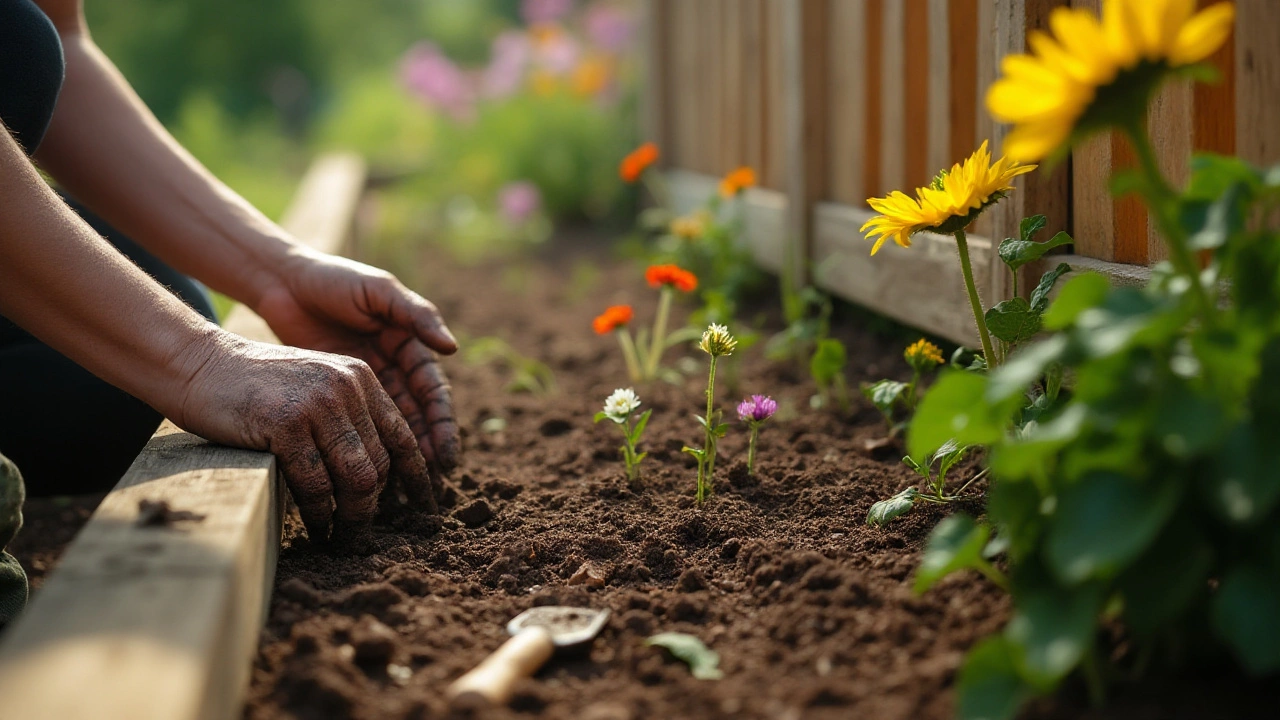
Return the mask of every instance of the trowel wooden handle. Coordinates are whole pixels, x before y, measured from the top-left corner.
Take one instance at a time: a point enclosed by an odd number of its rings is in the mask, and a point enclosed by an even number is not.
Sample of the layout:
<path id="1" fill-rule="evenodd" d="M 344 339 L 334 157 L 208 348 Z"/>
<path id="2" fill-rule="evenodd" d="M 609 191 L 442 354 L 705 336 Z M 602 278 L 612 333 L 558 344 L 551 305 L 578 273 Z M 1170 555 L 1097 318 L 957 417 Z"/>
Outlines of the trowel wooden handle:
<path id="1" fill-rule="evenodd" d="M 449 688 L 447 694 L 453 702 L 472 702 L 479 699 L 495 705 L 505 705 L 510 698 L 515 684 L 519 679 L 532 676 L 553 654 L 554 646 L 550 633 L 542 627 L 529 627 L 516 634 L 475 668 L 454 682 Z"/>

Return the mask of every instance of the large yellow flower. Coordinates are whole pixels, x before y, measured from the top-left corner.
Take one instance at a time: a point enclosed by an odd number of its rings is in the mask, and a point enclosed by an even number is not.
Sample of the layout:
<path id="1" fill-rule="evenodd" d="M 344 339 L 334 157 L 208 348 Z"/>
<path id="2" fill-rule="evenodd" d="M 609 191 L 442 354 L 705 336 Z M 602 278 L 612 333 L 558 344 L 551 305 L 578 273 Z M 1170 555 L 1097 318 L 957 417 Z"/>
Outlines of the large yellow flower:
<path id="1" fill-rule="evenodd" d="M 1202 61 L 1216 51 L 1228 38 L 1234 18 L 1234 7 L 1225 1 L 1195 13 L 1196 0 L 1104 0 L 1102 19 L 1086 10 L 1064 7 L 1055 8 L 1050 17 L 1051 34 L 1034 30 L 1027 38 L 1032 53 L 1006 56 L 1001 63 L 1003 77 L 991 86 L 986 98 L 988 110 L 997 120 L 1017 125 L 1004 141 L 1003 153 L 1020 161 L 1035 161 L 1065 147 L 1075 131 L 1088 131 L 1111 125 L 1126 113 L 1138 113 L 1167 71 Z"/>
<path id="2" fill-rule="evenodd" d="M 1031 171 L 1036 165 L 1023 165 L 1004 157 L 992 164 L 987 142 L 986 141 L 967 159 L 940 173 L 929 187 L 917 188 L 915 199 L 900 191 L 895 191 L 885 198 L 870 198 L 867 203 L 879 214 L 865 223 L 860 230 L 870 239 L 876 239 L 870 254 L 875 254 L 889 237 L 902 247 L 910 247 L 910 236 L 917 232 L 928 230 L 950 234 L 968 226 L 985 209 L 1001 199 L 1012 189 L 1012 178 Z"/>

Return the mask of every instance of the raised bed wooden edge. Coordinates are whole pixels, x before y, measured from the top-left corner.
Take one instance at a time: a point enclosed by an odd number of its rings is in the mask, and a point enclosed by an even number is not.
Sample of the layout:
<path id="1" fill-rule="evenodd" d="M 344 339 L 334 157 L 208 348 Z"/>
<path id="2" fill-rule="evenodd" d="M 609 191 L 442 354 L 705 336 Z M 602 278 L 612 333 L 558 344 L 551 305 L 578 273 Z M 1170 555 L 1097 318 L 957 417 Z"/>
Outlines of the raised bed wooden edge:
<path id="1" fill-rule="evenodd" d="M 272 588 L 280 540 L 284 490 L 272 455 L 213 445 L 165 422 L 76 538 L 23 615 L 0 640 L 0 718 L 79 720 L 209 720 L 238 717 Z M 367 172 L 361 158 L 336 153 L 318 158 L 305 176 L 282 225 L 304 243 L 327 252 L 340 252 L 349 233 Z M 277 342 L 263 321 L 240 305 L 229 314 L 225 327 L 254 340 Z M 138 523 L 142 501 L 160 502 L 202 518 L 145 526 Z"/>

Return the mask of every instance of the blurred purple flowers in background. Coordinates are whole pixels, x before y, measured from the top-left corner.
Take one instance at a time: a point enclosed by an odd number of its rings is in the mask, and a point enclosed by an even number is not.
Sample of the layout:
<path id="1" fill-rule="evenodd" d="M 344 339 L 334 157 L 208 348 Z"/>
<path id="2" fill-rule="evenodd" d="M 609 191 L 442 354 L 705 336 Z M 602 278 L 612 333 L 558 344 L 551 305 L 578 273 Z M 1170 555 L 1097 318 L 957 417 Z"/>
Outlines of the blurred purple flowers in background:
<path id="1" fill-rule="evenodd" d="M 536 185 L 528 181 L 520 180 L 508 184 L 499 189 L 498 202 L 500 211 L 505 220 L 513 224 L 521 224 L 531 219 L 539 210 L 541 206 L 541 193 Z"/>
<path id="2" fill-rule="evenodd" d="M 466 73 L 441 52 L 434 43 L 423 41 L 412 46 L 401 61 L 401 80 L 407 88 L 430 106 L 441 108 L 456 120 L 465 121 L 472 119 L 475 113 L 475 93 L 471 80 Z"/>
<path id="3" fill-rule="evenodd" d="M 523 0 L 521 8 L 521 14 L 526 23 L 531 24 L 552 23 L 567 15 L 573 8 L 574 0 Z"/>
<path id="4" fill-rule="evenodd" d="M 511 96 L 521 88 L 531 56 L 531 50 L 529 40 L 526 34 L 520 31 L 508 30 L 495 37 L 492 44 L 490 65 L 481 73 L 481 91 L 484 97 L 499 99 Z"/>
<path id="5" fill-rule="evenodd" d="M 597 3 L 587 9 L 584 19 L 586 34 L 591 43 L 608 52 L 621 53 L 629 49 L 634 39 L 636 27 L 632 13 L 618 6 L 604 3 Z"/>
<path id="6" fill-rule="evenodd" d="M 768 396 L 758 395 L 753 395 L 743 400 L 738 406 L 738 414 L 741 421 L 749 423 L 760 423 L 768 419 L 776 412 L 778 407 L 777 402 Z"/>

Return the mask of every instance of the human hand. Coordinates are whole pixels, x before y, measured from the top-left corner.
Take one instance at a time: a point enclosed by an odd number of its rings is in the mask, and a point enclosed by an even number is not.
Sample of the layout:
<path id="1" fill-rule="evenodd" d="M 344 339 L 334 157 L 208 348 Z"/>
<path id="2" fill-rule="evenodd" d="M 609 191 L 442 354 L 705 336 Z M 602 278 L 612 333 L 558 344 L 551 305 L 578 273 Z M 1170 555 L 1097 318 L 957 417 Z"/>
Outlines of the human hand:
<path id="1" fill-rule="evenodd" d="M 281 340 L 290 345 L 358 358 L 369 364 L 407 422 L 432 473 L 437 493 L 441 488 L 438 475 L 456 468 L 462 446 L 452 406 L 451 389 L 435 353 L 452 354 L 458 346 L 433 304 L 409 290 L 389 273 L 351 260 L 309 251 L 299 251 L 280 273 L 281 282 L 264 292 L 255 308 Z"/>
<path id="2" fill-rule="evenodd" d="M 351 357 L 248 341 L 221 331 L 202 351 L 203 359 L 187 385 L 175 421 L 184 428 L 216 442 L 274 453 L 311 539 L 321 542 L 328 538 L 331 526 L 338 533 L 368 524 L 376 513 L 379 497 L 390 476 L 398 478 L 412 503 L 431 512 L 438 512 L 435 492 L 415 435 L 367 363 Z"/>

